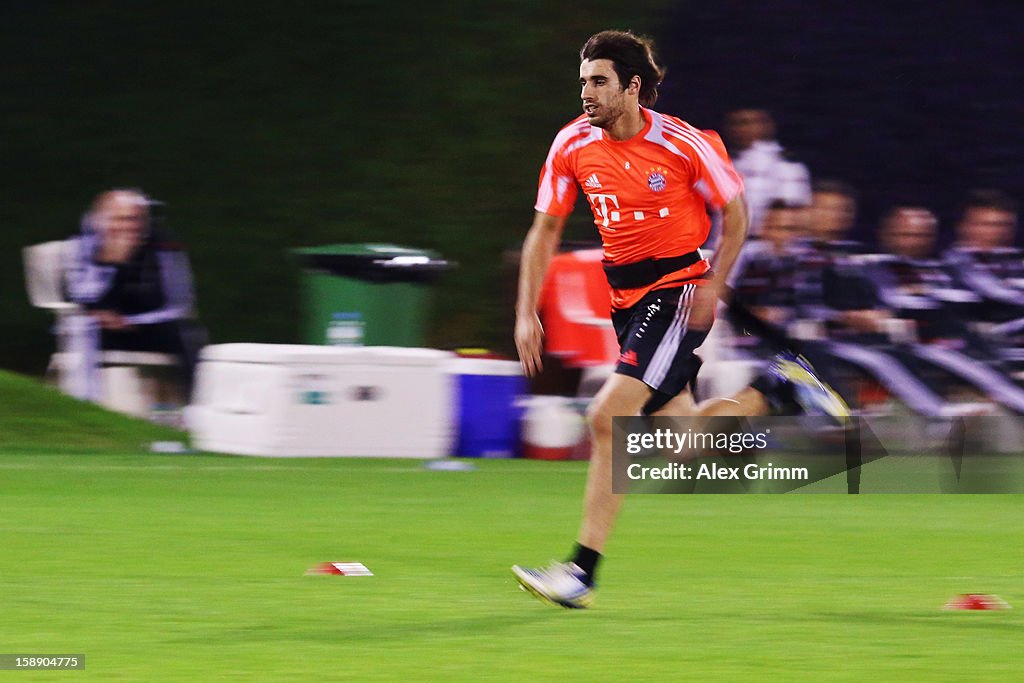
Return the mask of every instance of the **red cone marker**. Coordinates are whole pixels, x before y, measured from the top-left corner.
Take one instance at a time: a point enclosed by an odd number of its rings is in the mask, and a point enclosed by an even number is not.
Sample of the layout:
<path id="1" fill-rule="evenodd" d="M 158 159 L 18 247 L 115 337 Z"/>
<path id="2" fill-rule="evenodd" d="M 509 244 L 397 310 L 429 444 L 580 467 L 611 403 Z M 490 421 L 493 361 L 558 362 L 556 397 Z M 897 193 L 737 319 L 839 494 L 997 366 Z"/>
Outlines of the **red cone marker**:
<path id="1" fill-rule="evenodd" d="M 962 594 L 953 597 L 945 604 L 944 609 L 951 610 L 1004 610 L 1012 608 L 1009 604 L 998 596 L 991 594 Z"/>
<path id="2" fill-rule="evenodd" d="M 361 563 L 355 562 L 326 562 L 315 565 L 305 572 L 308 575 L 331 575 L 354 576 L 373 576 L 373 574 L 366 566 Z"/>

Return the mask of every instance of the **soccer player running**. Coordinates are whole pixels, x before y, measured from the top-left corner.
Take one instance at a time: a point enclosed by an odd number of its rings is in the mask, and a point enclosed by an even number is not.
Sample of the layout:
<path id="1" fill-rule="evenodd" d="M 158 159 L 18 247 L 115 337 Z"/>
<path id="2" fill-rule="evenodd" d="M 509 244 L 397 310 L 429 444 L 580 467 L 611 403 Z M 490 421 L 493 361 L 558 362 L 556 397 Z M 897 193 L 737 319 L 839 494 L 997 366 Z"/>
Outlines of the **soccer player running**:
<path id="1" fill-rule="evenodd" d="M 523 245 L 516 311 L 515 341 L 524 370 L 531 376 L 541 369 L 543 330 L 537 311 L 539 292 L 580 186 L 585 192 L 603 243 L 605 272 L 611 289 L 612 319 L 622 352 L 615 370 L 592 401 L 588 413 L 593 445 L 585 491 L 583 518 L 572 560 L 538 569 L 512 567 L 520 586 L 545 601 L 574 609 L 592 604 L 596 568 L 622 503 L 622 495 L 612 493 L 612 416 L 653 415 L 762 415 L 794 405 L 809 412 L 846 416 L 846 407 L 801 358 L 789 354 L 775 358 L 765 373 L 729 401 L 713 401 L 696 409 L 688 390 L 701 365 L 694 351 L 704 342 L 713 321 L 715 305 L 746 236 L 747 223 L 742 184 L 718 135 L 648 108 L 654 104 L 664 71 L 655 63 L 652 42 L 628 32 L 606 31 L 590 37 L 581 50 L 580 81 L 583 114 L 558 132 L 541 172 L 535 218 Z M 722 212 L 722 232 L 712 265 L 699 250 L 710 229 L 709 209 Z"/>

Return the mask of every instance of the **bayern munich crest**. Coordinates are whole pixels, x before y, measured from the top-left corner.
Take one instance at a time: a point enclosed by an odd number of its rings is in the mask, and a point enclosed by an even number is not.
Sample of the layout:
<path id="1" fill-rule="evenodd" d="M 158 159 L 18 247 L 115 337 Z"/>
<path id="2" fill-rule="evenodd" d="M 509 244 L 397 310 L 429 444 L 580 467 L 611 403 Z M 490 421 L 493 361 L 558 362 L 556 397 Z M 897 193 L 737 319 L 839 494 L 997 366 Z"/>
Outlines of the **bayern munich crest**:
<path id="1" fill-rule="evenodd" d="M 655 192 L 660 192 L 664 190 L 667 183 L 665 178 L 661 173 L 653 172 L 648 177 L 648 184 L 650 189 Z"/>

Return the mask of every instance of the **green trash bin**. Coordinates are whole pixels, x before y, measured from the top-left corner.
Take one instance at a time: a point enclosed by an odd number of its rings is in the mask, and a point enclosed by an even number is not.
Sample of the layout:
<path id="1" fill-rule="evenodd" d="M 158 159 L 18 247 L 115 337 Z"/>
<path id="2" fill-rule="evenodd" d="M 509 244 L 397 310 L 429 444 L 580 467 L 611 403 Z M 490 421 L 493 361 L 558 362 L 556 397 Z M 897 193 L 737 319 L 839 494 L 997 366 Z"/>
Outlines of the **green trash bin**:
<path id="1" fill-rule="evenodd" d="M 290 250 L 304 271 L 303 290 L 305 304 L 304 339 L 309 344 L 370 345 L 417 347 L 424 344 L 430 284 L 449 264 L 435 252 L 386 244 L 339 244 Z"/>

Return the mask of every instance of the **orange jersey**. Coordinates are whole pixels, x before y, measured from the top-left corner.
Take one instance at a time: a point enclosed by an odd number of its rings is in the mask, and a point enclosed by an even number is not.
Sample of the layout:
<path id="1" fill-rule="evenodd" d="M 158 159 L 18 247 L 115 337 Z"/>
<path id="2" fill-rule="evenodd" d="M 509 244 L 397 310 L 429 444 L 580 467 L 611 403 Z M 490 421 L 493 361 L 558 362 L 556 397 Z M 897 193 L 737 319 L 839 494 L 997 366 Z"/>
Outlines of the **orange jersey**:
<path id="1" fill-rule="evenodd" d="M 702 131 L 677 118 L 642 108 L 645 126 L 636 136 L 624 141 L 613 141 L 602 129 L 591 126 L 583 115 L 566 126 L 557 134 L 540 175 L 536 211 L 563 217 L 571 213 L 581 187 L 589 202 L 602 239 L 605 260 L 617 265 L 648 259 L 678 256 L 697 250 L 706 240 L 711 224 L 707 210 L 717 211 L 743 192 L 743 181 L 732 165 L 719 135 L 712 131 Z M 650 291 L 702 275 L 710 268 L 706 258 L 687 268 L 667 275 L 651 285 L 638 289 L 612 290 L 612 306 L 623 309 L 634 304 Z"/>

